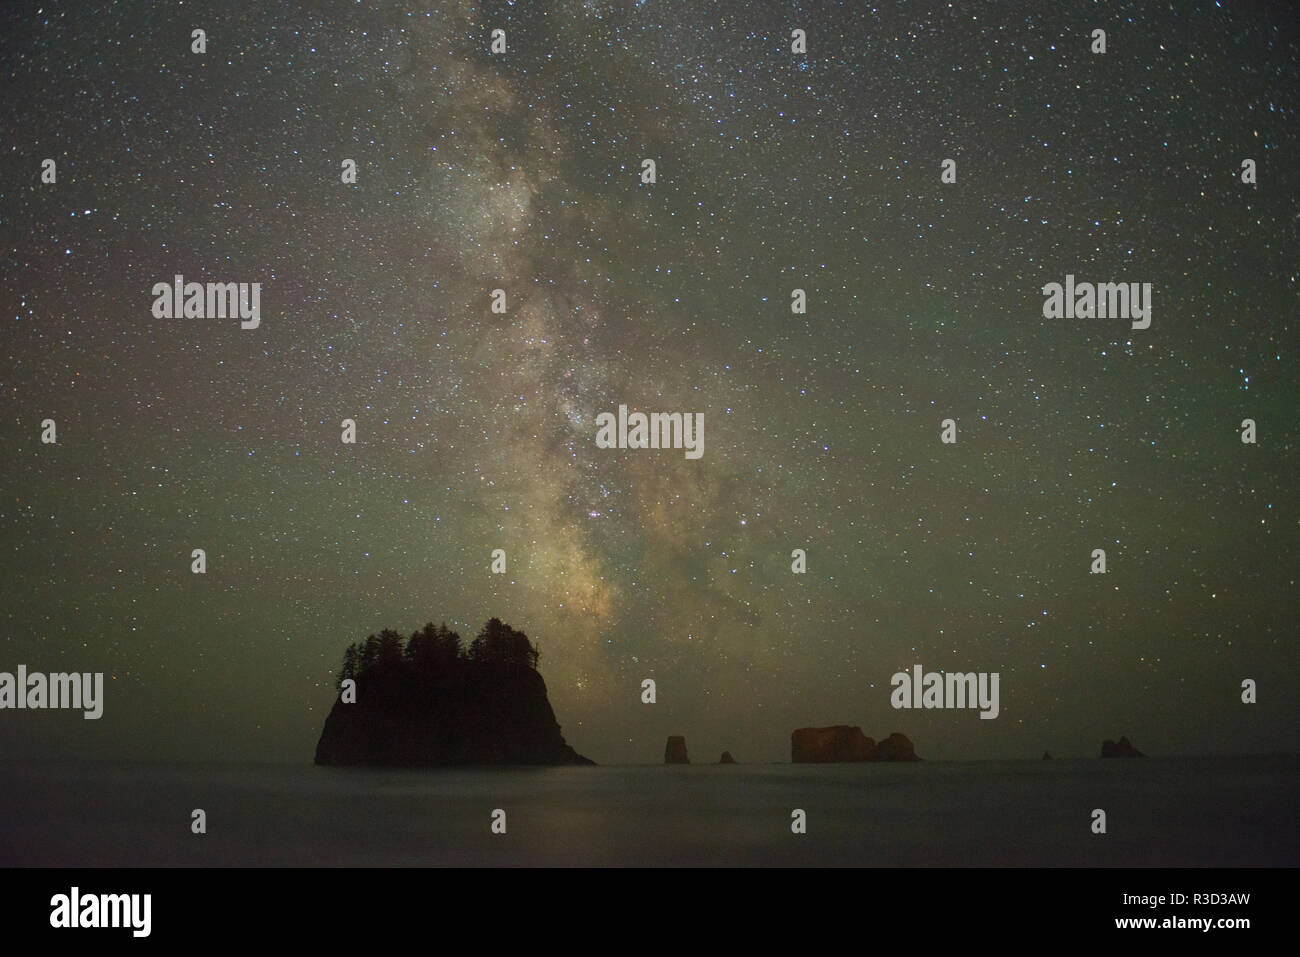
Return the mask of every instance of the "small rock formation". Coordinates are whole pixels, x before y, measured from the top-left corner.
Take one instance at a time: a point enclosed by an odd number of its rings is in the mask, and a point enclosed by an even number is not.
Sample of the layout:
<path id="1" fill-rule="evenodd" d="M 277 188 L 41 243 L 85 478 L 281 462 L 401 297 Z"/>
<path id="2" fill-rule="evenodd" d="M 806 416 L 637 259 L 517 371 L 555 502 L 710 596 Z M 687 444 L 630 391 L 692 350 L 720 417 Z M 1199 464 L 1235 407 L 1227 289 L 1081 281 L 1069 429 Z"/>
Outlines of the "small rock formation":
<path id="1" fill-rule="evenodd" d="M 877 750 L 879 760 L 886 761 L 920 761 L 919 757 L 915 754 L 914 745 L 905 735 L 895 732 L 879 743 Z"/>
<path id="2" fill-rule="evenodd" d="M 736 763 L 729 751 L 723 751 L 718 763 L 721 765 L 734 764 Z"/>
<path id="3" fill-rule="evenodd" d="M 1146 756 L 1134 747 L 1126 737 L 1121 737 L 1118 742 L 1107 740 L 1102 743 L 1101 752 L 1101 758 L 1140 757 Z"/>
<path id="4" fill-rule="evenodd" d="M 1051 756 L 1049 752 L 1045 750 L 1042 756 L 1042 760 L 1052 760 Z"/>
<path id="5" fill-rule="evenodd" d="M 668 737 L 665 751 L 664 764 L 690 764 L 684 736 L 674 735 Z"/>

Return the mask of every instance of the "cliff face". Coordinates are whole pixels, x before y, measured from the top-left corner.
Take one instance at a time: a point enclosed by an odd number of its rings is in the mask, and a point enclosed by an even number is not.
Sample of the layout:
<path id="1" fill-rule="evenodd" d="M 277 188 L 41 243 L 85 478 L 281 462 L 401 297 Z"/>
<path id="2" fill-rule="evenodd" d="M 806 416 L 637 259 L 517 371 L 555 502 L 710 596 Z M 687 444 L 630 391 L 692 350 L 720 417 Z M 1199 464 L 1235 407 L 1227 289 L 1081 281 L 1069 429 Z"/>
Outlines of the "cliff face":
<path id="1" fill-rule="evenodd" d="M 408 676 L 363 675 L 358 680 L 356 702 L 348 705 L 337 698 L 326 720 L 315 754 L 315 764 L 414 767 L 454 765 L 545 764 L 593 764 L 566 744 L 549 702 L 544 681 L 535 670 L 484 664 L 460 669 L 450 678 L 415 680 Z"/>

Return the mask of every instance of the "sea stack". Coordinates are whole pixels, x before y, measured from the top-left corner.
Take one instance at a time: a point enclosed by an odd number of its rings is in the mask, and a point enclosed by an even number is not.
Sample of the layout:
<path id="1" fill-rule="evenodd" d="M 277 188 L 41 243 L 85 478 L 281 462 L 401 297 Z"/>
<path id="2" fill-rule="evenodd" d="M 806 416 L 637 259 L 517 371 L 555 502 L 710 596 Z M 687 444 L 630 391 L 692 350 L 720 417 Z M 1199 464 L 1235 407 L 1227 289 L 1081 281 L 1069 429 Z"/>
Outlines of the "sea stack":
<path id="1" fill-rule="evenodd" d="M 356 704 L 337 699 L 326 718 L 315 752 L 315 764 L 334 766 L 417 767 L 484 765 L 589 765 L 594 763 L 567 745 L 553 711 L 542 676 L 530 668 L 515 669 L 471 662 L 461 664 L 452 673 L 402 683 L 405 676 L 362 675 Z"/>
<path id="2" fill-rule="evenodd" d="M 879 743 L 870 737 L 864 735 L 859 727 L 838 725 L 829 727 L 796 729 L 791 736 L 791 763 L 847 763 L 881 761 L 902 762 L 919 761 L 912 743 L 905 735 L 895 732 Z"/>
<path id="3" fill-rule="evenodd" d="M 1146 755 L 1134 748 L 1126 737 L 1121 737 L 1118 742 L 1107 740 L 1102 743 L 1101 752 L 1101 758 L 1142 757 Z"/>
<path id="4" fill-rule="evenodd" d="M 729 751 L 723 751 L 718 763 L 721 765 L 732 765 L 736 763 Z"/>
<path id="5" fill-rule="evenodd" d="M 668 737 L 665 751 L 664 764 L 690 764 L 684 736 L 674 735 Z"/>
<path id="6" fill-rule="evenodd" d="M 919 757 L 915 753 L 914 745 L 905 735 L 895 732 L 880 742 L 877 748 L 879 761 L 920 761 Z"/>
<path id="7" fill-rule="evenodd" d="M 840 725 L 820 728 L 800 728 L 791 733 L 791 763 L 824 763 L 873 761 L 877 759 L 877 744 L 872 738 L 864 736 L 860 728 Z"/>
<path id="8" fill-rule="evenodd" d="M 593 763 L 566 744 L 548 698 L 546 684 L 536 669 L 537 649 L 525 635 L 493 617 L 467 651 L 460 648 L 460 635 L 430 623 L 407 640 L 391 628 L 348 647 L 339 679 L 339 693 L 324 722 L 315 753 L 317 766 L 424 767 L 491 765 L 589 765 Z"/>

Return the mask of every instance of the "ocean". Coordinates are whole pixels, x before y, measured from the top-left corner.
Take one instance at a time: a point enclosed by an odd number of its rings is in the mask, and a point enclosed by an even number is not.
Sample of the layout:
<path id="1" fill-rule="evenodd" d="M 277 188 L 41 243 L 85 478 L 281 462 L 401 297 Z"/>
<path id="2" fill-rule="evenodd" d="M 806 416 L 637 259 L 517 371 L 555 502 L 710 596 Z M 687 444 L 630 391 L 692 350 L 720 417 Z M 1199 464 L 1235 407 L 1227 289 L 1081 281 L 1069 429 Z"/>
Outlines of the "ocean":
<path id="1" fill-rule="evenodd" d="M 1300 861 L 1297 822 L 1300 756 L 1269 756 L 839 765 L 631 766 L 398 771 L 275 765 L 22 764 L 0 767 L 0 866 L 106 866 L 856 866 L 1296 866 Z M 206 834 L 191 833 L 193 809 L 205 811 Z M 1105 811 L 1106 833 L 1093 833 L 1094 808 Z M 492 833 L 493 811 L 504 810 L 505 834 Z M 794 810 L 806 815 L 806 833 L 792 833 Z"/>

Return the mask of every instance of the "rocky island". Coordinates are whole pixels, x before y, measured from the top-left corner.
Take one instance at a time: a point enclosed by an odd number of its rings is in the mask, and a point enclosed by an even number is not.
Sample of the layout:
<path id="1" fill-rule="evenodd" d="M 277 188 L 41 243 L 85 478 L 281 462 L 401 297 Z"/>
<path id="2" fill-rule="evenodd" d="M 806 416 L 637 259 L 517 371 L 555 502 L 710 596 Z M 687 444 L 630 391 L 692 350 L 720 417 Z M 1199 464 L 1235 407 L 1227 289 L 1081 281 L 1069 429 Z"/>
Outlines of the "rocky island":
<path id="1" fill-rule="evenodd" d="M 317 765 L 392 767 L 425 767 L 467 765 L 531 765 L 594 764 L 566 744 L 550 704 L 545 683 L 536 669 L 538 651 L 526 636 L 493 617 L 467 649 L 462 649 L 458 633 L 428 624 L 405 641 L 399 633 L 387 629 L 347 648 L 338 681 L 339 694 L 324 724 L 314 757 Z"/>
<path id="2" fill-rule="evenodd" d="M 1145 755 L 1134 747 L 1126 737 L 1121 737 L 1118 742 L 1107 740 L 1101 744 L 1101 758 L 1144 757 Z"/>
<path id="3" fill-rule="evenodd" d="M 668 737 L 666 745 L 664 764 L 690 764 L 684 736 L 674 735 Z"/>
<path id="4" fill-rule="evenodd" d="M 864 735 L 859 727 L 839 725 L 829 727 L 796 729 L 791 736 L 791 763 L 829 763 L 885 761 L 919 761 L 912 743 L 905 735 L 895 732 L 879 743 L 870 737 Z"/>

